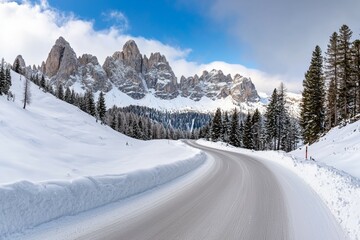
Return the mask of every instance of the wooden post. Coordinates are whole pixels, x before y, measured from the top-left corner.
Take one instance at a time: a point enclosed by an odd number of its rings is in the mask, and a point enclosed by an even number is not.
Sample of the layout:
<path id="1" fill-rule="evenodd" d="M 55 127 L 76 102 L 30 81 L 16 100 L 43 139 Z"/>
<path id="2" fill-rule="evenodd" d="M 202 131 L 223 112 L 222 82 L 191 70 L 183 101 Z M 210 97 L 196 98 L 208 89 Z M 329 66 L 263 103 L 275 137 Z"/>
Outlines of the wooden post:
<path id="1" fill-rule="evenodd" d="M 308 143 L 306 146 L 305 157 L 305 159 L 308 160 Z"/>

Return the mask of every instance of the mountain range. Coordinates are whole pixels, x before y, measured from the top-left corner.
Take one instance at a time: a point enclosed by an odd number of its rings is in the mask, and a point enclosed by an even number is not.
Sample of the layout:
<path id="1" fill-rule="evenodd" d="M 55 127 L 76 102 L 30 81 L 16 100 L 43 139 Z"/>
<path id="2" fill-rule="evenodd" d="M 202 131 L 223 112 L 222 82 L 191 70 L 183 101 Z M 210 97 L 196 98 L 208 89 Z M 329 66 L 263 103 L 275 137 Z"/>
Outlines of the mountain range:
<path id="1" fill-rule="evenodd" d="M 185 108 L 189 105 L 195 105 L 206 100 L 201 106 L 201 111 L 212 111 L 214 107 L 224 107 L 224 102 L 228 109 L 238 106 L 246 111 L 255 107 L 261 107 L 266 100 L 261 99 L 251 79 L 237 74 L 233 76 L 225 74 L 220 70 L 203 71 L 201 76 L 196 75 L 188 77 L 182 76 L 178 79 L 175 75 L 165 56 L 158 52 L 152 53 L 149 57 L 141 54 L 135 41 L 130 40 L 125 43 L 121 51 L 116 51 L 112 56 L 108 56 L 101 66 L 97 57 L 90 54 L 84 54 L 78 57 L 72 47 L 63 37 L 59 37 L 50 51 L 46 60 L 42 62 L 41 66 L 26 66 L 25 62 L 20 54 L 14 61 L 19 63 L 22 73 L 29 78 L 32 74 L 44 75 L 52 85 L 56 87 L 61 83 L 65 87 L 71 87 L 81 91 L 88 91 L 110 93 L 113 97 L 123 98 L 124 94 L 129 97 L 127 103 L 138 105 L 148 101 L 149 97 L 156 102 L 167 100 L 174 102 L 182 101 L 181 108 Z M 119 105 L 118 101 L 107 95 L 107 102 Z"/>

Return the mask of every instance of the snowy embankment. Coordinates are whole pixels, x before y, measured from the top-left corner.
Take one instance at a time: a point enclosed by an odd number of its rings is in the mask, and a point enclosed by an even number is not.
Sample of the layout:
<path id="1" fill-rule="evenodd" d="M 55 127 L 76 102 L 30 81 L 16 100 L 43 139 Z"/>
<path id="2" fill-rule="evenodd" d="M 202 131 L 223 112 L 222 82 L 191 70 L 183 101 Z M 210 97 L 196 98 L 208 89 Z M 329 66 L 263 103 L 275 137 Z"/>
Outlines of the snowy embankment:
<path id="1" fill-rule="evenodd" d="M 205 145 L 225 150 L 233 151 L 254 156 L 265 161 L 271 161 L 280 165 L 294 172 L 308 184 L 320 197 L 335 217 L 341 226 L 351 239 L 360 239 L 360 179 L 356 178 L 345 172 L 320 162 L 305 160 L 283 152 L 267 151 L 261 151 L 257 152 L 249 150 L 235 148 L 222 143 L 215 143 L 199 140 L 199 144 Z"/>
<path id="2" fill-rule="evenodd" d="M 169 164 L 159 165 L 153 168 L 140 170 L 118 175 L 108 175 L 89 177 L 83 177 L 69 181 L 50 181 L 39 183 L 34 183 L 27 181 L 22 181 L 0 187 L 0 212 L 2 213 L 0 224 L 0 236 L 5 236 L 12 233 L 24 230 L 61 217 L 74 215 L 84 211 L 98 207 L 138 194 L 151 189 L 175 179 L 195 169 L 203 163 L 206 159 L 205 154 L 200 153 L 194 157 L 186 160 L 179 161 Z"/>
<path id="3" fill-rule="evenodd" d="M 198 150 L 194 149 L 179 141 L 158 140 L 154 141 L 141 141 L 127 137 L 100 123 L 74 106 L 57 99 L 49 93 L 45 93 L 35 85 L 31 84 L 32 103 L 25 109 L 22 108 L 22 97 L 24 78 L 17 74 L 12 72 L 12 85 L 11 90 L 15 95 L 15 101 L 7 101 L 6 96 L 0 96 L 0 240 L 15 233 L 64 216 L 74 215 L 145 191 L 165 183 L 185 174 L 201 165 L 205 160 L 205 156 Z"/>

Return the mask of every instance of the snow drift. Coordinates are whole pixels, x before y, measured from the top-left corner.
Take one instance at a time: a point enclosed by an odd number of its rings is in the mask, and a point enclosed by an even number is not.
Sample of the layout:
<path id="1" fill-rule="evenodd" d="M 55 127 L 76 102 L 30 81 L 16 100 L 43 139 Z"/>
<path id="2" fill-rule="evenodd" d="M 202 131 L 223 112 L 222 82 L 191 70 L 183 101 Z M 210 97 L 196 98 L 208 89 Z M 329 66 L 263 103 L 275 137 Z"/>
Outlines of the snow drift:
<path id="1" fill-rule="evenodd" d="M 0 187 L 0 211 L 1 215 L 0 222 L 0 236 L 5 236 L 15 232 L 21 231 L 64 216 L 74 215 L 84 211 L 88 210 L 141 193 L 179 177 L 193 170 L 202 164 L 206 158 L 205 154 L 201 153 L 191 158 L 169 164 L 159 165 L 153 168 L 139 170 L 119 175 L 107 175 L 91 177 L 83 177 L 69 181 L 49 181 L 38 183 L 34 183 L 27 181 L 18 182 Z"/>

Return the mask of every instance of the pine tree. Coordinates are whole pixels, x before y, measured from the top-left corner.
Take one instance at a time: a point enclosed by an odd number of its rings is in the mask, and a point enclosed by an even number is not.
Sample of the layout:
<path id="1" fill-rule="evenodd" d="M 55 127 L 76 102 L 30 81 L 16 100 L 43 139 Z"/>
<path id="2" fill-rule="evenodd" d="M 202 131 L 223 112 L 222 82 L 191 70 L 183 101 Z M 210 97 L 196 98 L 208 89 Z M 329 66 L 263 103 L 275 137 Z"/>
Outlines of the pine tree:
<path id="1" fill-rule="evenodd" d="M 7 86 L 6 81 L 5 72 L 2 64 L 0 71 L 0 95 L 7 94 L 5 93 L 6 91 L 6 84 Z"/>
<path id="2" fill-rule="evenodd" d="M 223 125 L 222 133 L 224 143 L 225 142 L 229 142 L 229 139 L 231 126 L 227 110 L 224 114 L 223 122 L 222 127 Z"/>
<path id="3" fill-rule="evenodd" d="M 284 146 L 284 141 L 286 141 L 286 131 L 285 127 L 288 123 L 289 119 L 289 115 L 286 106 L 286 91 L 285 87 L 283 83 L 281 83 L 278 89 L 278 94 L 276 106 L 276 116 L 277 120 L 276 121 L 277 141 L 277 145 L 276 149 L 279 150 L 283 150 L 281 146 Z"/>
<path id="4" fill-rule="evenodd" d="M 23 100 L 24 106 L 23 104 L 23 109 L 26 109 L 26 105 L 30 105 L 31 101 L 30 83 L 30 81 L 26 78 L 24 82 L 24 89 L 23 96 Z"/>
<path id="5" fill-rule="evenodd" d="M 229 139 L 229 143 L 232 145 L 236 147 L 240 147 L 241 146 L 241 142 L 240 139 L 241 138 L 239 130 L 239 115 L 236 108 L 235 108 L 232 115 L 231 120 L 231 126 Z"/>
<path id="6" fill-rule="evenodd" d="M 261 119 L 261 115 L 258 109 L 256 108 L 251 120 L 252 124 L 252 130 L 253 142 L 253 146 L 255 150 L 260 150 L 261 148 L 261 132 L 262 128 Z"/>
<path id="7" fill-rule="evenodd" d="M 222 126 L 222 116 L 220 108 L 217 108 L 215 115 L 212 122 L 212 128 L 211 135 L 212 141 L 217 141 L 221 140 Z"/>
<path id="8" fill-rule="evenodd" d="M 86 111 L 86 112 L 95 117 L 96 115 L 96 110 L 95 105 L 94 96 L 92 91 L 87 91 L 85 95 Z"/>
<path id="9" fill-rule="evenodd" d="M 105 123 L 106 107 L 104 95 L 102 91 L 101 91 L 99 95 L 98 101 L 97 104 L 97 110 L 98 116 L 101 122 L 101 123 Z"/>
<path id="10" fill-rule="evenodd" d="M 4 94 L 5 93 L 7 94 L 9 90 L 11 85 L 12 85 L 11 78 L 11 73 L 9 68 L 8 67 L 5 71 L 5 78 L 6 82 L 4 90 Z"/>
<path id="11" fill-rule="evenodd" d="M 71 103 L 71 91 L 69 87 L 67 87 L 65 91 L 65 93 L 64 100 L 69 103 Z"/>
<path id="12" fill-rule="evenodd" d="M 339 59 L 339 100 L 341 120 L 345 120 L 349 118 L 353 113 L 352 111 L 353 109 L 355 90 L 353 82 L 351 77 L 352 73 L 351 64 L 351 56 L 350 41 L 352 34 L 352 32 L 347 25 L 343 25 L 339 31 L 339 40 L 338 44 L 339 56 L 338 61 Z"/>
<path id="13" fill-rule="evenodd" d="M 328 89 L 326 97 L 326 128 L 329 129 L 337 125 L 338 123 L 338 92 L 339 66 L 339 62 L 338 57 L 339 59 L 338 40 L 338 34 L 335 32 L 331 35 L 327 50 L 326 55 L 325 75 L 328 82 Z"/>
<path id="14" fill-rule="evenodd" d="M 276 145 L 277 135 L 277 108 L 278 96 L 276 87 L 273 91 L 270 101 L 266 109 L 265 117 L 266 119 L 265 121 L 266 137 L 268 144 L 268 148 L 274 150 L 276 149 L 277 143 Z"/>
<path id="15" fill-rule="evenodd" d="M 323 61 L 320 47 L 316 46 L 314 51 L 312 55 L 311 63 L 308 71 L 306 72 L 305 77 L 303 84 L 304 89 L 302 94 L 301 113 L 301 126 L 303 130 L 302 134 L 305 143 L 312 143 L 316 141 L 324 130 L 324 98 L 325 94 L 322 61 Z"/>
<path id="16" fill-rule="evenodd" d="M 355 109 L 355 114 L 359 114 L 360 112 L 360 40 L 355 40 L 352 45 L 352 67 L 353 65 L 352 71 L 353 75 L 352 75 L 355 86 L 355 105 L 354 103 Z"/>
<path id="17" fill-rule="evenodd" d="M 44 75 L 42 75 L 40 83 L 40 87 L 44 90 L 46 90 L 46 83 Z"/>
<path id="18" fill-rule="evenodd" d="M 248 149 L 253 149 L 253 143 L 252 126 L 252 120 L 251 115 L 249 112 L 245 121 L 244 130 L 243 137 L 242 135 L 243 146 Z"/>
<path id="19" fill-rule="evenodd" d="M 57 87 L 56 95 L 60 100 L 64 100 L 64 89 L 62 84 L 60 82 Z"/>

